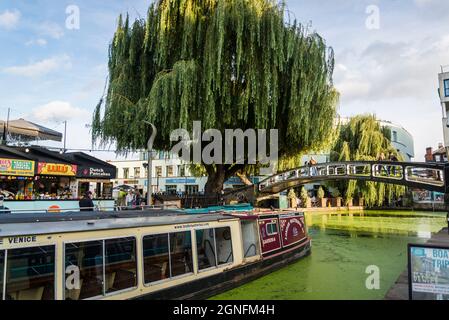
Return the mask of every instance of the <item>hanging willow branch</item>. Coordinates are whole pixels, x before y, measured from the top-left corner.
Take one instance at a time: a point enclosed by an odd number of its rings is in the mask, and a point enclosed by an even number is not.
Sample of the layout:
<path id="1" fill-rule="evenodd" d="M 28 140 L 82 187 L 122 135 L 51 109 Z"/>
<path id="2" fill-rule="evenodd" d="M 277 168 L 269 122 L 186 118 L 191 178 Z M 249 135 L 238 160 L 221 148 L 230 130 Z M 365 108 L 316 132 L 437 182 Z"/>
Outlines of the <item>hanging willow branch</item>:
<path id="1" fill-rule="evenodd" d="M 391 144 L 391 133 L 389 129 L 381 126 L 374 115 L 363 115 L 351 118 L 349 122 L 340 127 L 339 135 L 331 152 L 331 161 L 373 161 L 378 160 L 382 152 L 386 157 L 391 153 L 395 155 L 398 159 L 402 161 L 402 157 L 398 152 Z M 385 199 L 389 201 L 402 195 L 405 193 L 405 187 L 395 185 L 371 182 L 353 181 L 342 183 L 336 185 L 345 196 L 346 200 L 353 198 L 356 194 L 364 198 L 368 206 L 382 205 Z"/>
<path id="2" fill-rule="evenodd" d="M 334 62 L 333 51 L 318 34 L 311 32 L 296 21 L 285 21 L 285 6 L 273 0 L 160 0 L 150 6 L 145 20 L 136 20 L 131 26 L 128 18 L 119 17 L 117 29 L 109 49 L 109 84 L 102 117 L 95 115 L 93 125 L 93 138 L 105 142 L 115 141 L 118 151 L 144 148 L 148 138 L 143 120 L 154 122 L 159 132 L 153 146 L 160 150 L 170 150 L 169 133 L 178 128 L 190 129 L 194 120 L 201 120 L 203 128 L 228 129 L 237 128 L 268 129 L 275 128 L 279 130 L 279 155 L 289 157 L 318 146 L 330 137 L 338 96 L 332 84 Z M 124 103 L 122 97 L 126 97 L 133 105 Z"/>

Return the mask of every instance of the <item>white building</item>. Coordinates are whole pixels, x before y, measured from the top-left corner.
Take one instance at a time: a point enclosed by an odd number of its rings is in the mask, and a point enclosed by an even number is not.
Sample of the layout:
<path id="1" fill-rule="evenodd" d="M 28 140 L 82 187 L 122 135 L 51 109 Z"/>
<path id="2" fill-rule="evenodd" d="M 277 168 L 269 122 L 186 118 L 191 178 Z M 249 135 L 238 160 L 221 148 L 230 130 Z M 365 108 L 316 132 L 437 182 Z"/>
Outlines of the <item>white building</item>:
<path id="1" fill-rule="evenodd" d="M 446 67 L 441 67 L 441 72 L 438 77 L 439 79 L 439 91 L 438 89 L 441 104 L 442 112 L 442 119 L 444 139 L 444 145 L 447 153 L 449 149 L 449 123 L 448 119 L 449 107 L 449 66 L 444 66 Z"/>
<path id="2" fill-rule="evenodd" d="M 411 162 L 415 156 L 414 141 L 413 137 L 405 128 L 400 125 L 393 123 L 389 121 L 385 121 L 381 120 L 380 125 L 389 129 L 391 133 L 391 143 L 396 149 L 403 157 L 405 162 Z"/>
<path id="3" fill-rule="evenodd" d="M 204 187 L 208 177 L 193 177 L 189 169 L 188 163 L 177 157 L 163 152 L 153 153 L 152 168 L 152 192 L 180 192 L 193 193 L 204 192 Z M 145 193 L 147 189 L 147 165 L 148 163 L 146 153 L 141 153 L 139 159 L 127 160 L 116 160 L 108 162 L 117 167 L 117 179 L 113 180 L 114 186 L 125 185 L 135 187 Z"/>
<path id="4" fill-rule="evenodd" d="M 194 176 L 189 169 L 189 163 L 172 154 L 165 152 L 154 152 L 152 162 L 152 193 L 162 192 L 195 193 L 203 193 L 207 180 L 207 176 Z M 144 194 L 147 190 L 147 153 L 141 153 L 139 159 L 127 160 L 121 160 L 107 161 L 117 167 L 117 179 L 113 180 L 114 187 L 125 185 L 139 189 Z M 231 188 L 235 186 L 242 186 L 243 184 L 238 177 L 233 177 L 225 182 L 225 188 Z"/>
<path id="5" fill-rule="evenodd" d="M 379 120 L 379 124 L 383 127 L 390 129 L 392 147 L 393 146 L 403 157 L 405 162 L 411 162 L 415 156 L 414 139 L 412 135 L 402 126 L 393 122 L 384 120 Z M 340 123 L 344 124 L 349 122 L 351 118 L 341 118 Z"/>

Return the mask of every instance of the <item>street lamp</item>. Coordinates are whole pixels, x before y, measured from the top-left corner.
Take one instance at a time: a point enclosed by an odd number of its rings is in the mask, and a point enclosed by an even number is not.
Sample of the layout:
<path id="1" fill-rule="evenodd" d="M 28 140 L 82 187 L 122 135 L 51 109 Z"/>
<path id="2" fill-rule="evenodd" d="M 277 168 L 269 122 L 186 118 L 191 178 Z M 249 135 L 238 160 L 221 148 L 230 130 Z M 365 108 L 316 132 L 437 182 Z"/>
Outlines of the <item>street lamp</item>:
<path id="1" fill-rule="evenodd" d="M 151 123 L 147 121 L 144 121 L 145 123 L 150 125 L 151 133 L 150 131 L 149 139 L 147 143 L 148 160 L 147 181 L 147 205 L 151 207 L 152 201 L 152 189 L 151 191 L 152 183 L 152 155 L 153 143 L 157 133 L 157 130 L 155 126 Z"/>

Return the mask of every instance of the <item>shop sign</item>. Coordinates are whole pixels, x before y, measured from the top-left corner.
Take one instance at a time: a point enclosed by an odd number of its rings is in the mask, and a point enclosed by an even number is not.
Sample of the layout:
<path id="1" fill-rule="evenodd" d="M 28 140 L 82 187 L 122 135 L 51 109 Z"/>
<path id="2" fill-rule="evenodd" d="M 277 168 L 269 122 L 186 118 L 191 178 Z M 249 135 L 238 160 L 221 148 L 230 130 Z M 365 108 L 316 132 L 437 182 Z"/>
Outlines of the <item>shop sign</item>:
<path id="1" fill-rule="evenodd" d="M 108 179 L 114 179 L 116 176 L 116 170 L 115 168 L 111 168 L 85 167 L 79 167 L 78 174 L 79 177 L 103 178 Z"/>
<path id="2" fill-rule="evenodd" d="M 408 272 L 409 280 L 409 294 L 410 300 L 449 300 L 449 248 L 430 245 L 431 244 L 421 245 L 409 244 L 408 249 L 409 268 Z"/>
<path id="3" fill-rule="evenodd" d="M 21 160 L 11 159 L 0 158 L 0 174 L 6 175 L 19 176 L 34 176 L 34 161 Z"/>
<path id="4" fill-rule="evenodd" d="M 168 179 L 166 180 L 166 184 L 192 184 L 196 183 L 196 179 L 186 178 L 176 178 L 172 179 Z"/>
<path id="5" fill-rule="evenodd" d="M 43 175 L 69 176 L 76 176 L 77 168 L 77 166 L 78 165 L 49 163 L 39 162 L 38 165 L 38 174 Z"/>

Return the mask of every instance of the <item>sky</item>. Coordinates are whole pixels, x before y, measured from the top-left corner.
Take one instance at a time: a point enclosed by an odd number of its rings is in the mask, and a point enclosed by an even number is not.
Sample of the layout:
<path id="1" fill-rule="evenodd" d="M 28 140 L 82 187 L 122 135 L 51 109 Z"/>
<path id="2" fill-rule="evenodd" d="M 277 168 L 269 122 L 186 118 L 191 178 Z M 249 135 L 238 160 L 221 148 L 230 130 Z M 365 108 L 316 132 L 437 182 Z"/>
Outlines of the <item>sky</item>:
<path id="1" fill-rule="evenodd" d="M 400 124 L 414 136 L 416 161 L 423 161 L 426 147 L 436 147 L 443 139 L 440 104 L 437 92 L 440 65 L 449 65 L 449 22 L 447 18 L 449 0 L 287 0 L 289 15 L 318 32 L 335 51 L 334 83 L 341 96 L 338 111 L 344 117 L 373 112 L 378 118 Z M 93 110 L 103 93 L 107 74 L 108 46 L 115 31 L 118 14 L 129 12 L 131 19 L 144 17 L 151 0 L 68 0 L 0 0 L 0 119 L 6 120 L 9 107 L 11 119 L 25 118 L 61 132 L 67 120 L 67 147 L 71 149 L 93 149 L 89 129 Z M 115 159 L 114 153 L 95 152 L 94 155 L 106 160 Z M 62 143 L 45 144 L 62 147 Z"/>

